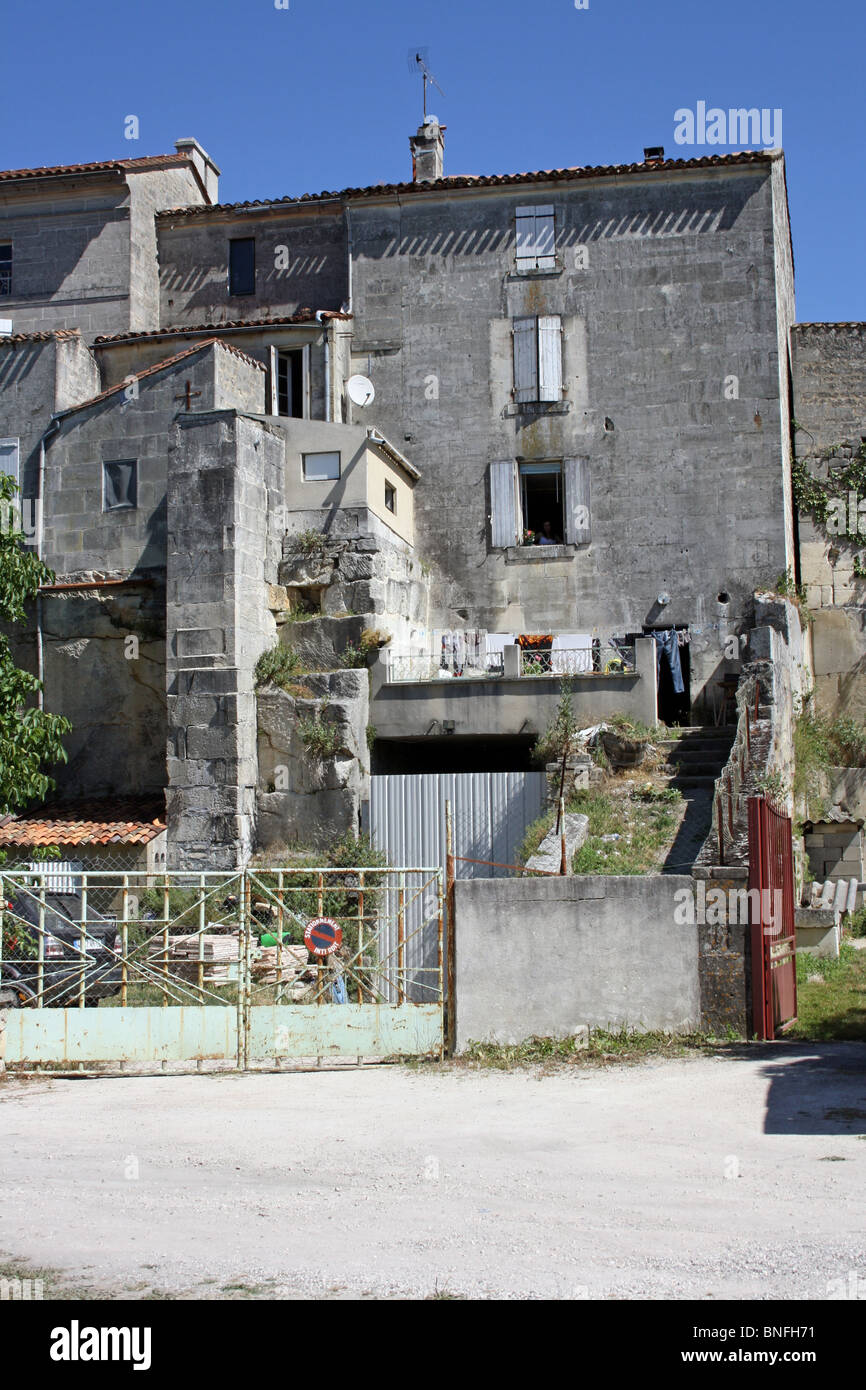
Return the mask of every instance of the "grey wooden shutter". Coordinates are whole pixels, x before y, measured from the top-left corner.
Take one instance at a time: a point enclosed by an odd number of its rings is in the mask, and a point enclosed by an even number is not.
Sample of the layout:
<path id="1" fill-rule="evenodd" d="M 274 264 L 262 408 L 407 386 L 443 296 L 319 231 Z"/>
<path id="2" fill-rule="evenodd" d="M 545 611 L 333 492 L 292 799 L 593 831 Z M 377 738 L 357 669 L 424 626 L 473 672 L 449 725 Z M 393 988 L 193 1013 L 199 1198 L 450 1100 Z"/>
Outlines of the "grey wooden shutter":
<path id="1" fill-rule="evenodd" d="M 554 211 L 553 206 L 540 206 L 535 209 L 535 244 L 536 264 L 538 269 L 555 269 L 555 234 Z"/>
<path id="2" fill-rule="evenodd" d="M 516 246 L 516 264 L 518 270 L 535 269 L 537 264 L 535 244 L 535 209 L 530 207 L 520 207 L 517 209 L 516 224 L 517 237 Z"/>
<path id="3" fill-rule="evenodd" d="M 542 316 L 538 320 L 539 392 L 537 399 L 544 402 L 553 402 L 562 400 L 562 344 L 561 321 L 559 316 Z"/>
<path id="4" fill-rule="evenodd" d="M 0 440 L 0 472 L 12 476 L 17 484 L 20 484 L 20 466 L 19 441 L 16 437 Z"/>
<path id="5" fill-rule="evenodd" d="M 276 347 L 272 346 L 269 349 L 269 413 L 275 417 L 278 413 L 278 355 Z"/>
<path id="6" fill-rule="evenodd" d="M 571 457 L 563 460 L 563 470 L 565 482 L 564 500 L 565 504 L 565 541 L 570 544 L 581 545 L 589 544 L 591 539 L 590 484 L 589 458 L 583 457 Z"/>
<path id="7" fill-rule="evenodd" d="M 515 465 L 513 460 L 490 462 L 491 521 L 491 542 L 493 547 L 500 548 L 517 544 L 517 511 L 515 485 Z"/>
<path id="8" fill-rule="evenodd" d="M 518 270 L 545 269 L 555 269 L 555 242 L 554 209 L 552 205 L 518 206 L 516 215 L 517 238 L 516 264 Z"/>
<path id="9" fill-rule="evenodd" d="M 516 401 L 521 403 L 538 401 L 538 321 L 536 317 L 515 318 L 513 330 L 514 358 L 514 392 Z"/>

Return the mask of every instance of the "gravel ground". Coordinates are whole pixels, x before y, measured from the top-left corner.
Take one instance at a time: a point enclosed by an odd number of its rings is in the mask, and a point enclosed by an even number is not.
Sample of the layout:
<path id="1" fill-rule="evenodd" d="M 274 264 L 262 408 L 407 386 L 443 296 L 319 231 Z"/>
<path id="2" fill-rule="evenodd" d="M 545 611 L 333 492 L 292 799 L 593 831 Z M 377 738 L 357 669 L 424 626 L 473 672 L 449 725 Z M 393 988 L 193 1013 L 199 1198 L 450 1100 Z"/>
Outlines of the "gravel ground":
<path id="1" fill-rule="evenodd" d="M 563 1070 L 499 1072 L 455 1066 L 310 1073 L 2 1082 L 0 1086 L 0 1270 L 46 1270 L 46 1296 L 265 1298 L 447 1297 L 502 1298 L 825 1299 L 830 1281 L 866 1276 L 866 1044 L 780 1044 L 732 1053 Z"/>

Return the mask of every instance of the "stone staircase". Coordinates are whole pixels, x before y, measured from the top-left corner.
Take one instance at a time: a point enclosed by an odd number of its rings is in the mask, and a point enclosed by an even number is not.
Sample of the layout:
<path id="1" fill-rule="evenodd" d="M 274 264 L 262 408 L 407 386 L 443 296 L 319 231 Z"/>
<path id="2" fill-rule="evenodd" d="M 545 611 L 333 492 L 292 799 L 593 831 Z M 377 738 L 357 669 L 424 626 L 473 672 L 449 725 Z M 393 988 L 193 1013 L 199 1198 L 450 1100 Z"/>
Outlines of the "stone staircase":
<path id="1" fill-rule="evenodd" d="M 657 745 L 666 753 L 665 770 L 669 786 L 681 791 L 686 804 L 685 814 L 662 868 L 663 873 L 688 874 L 697 860 L 711 827 L 713 791 L 715 783 L 727 763 L 736 734 L 736 725 L 720 726 L 696 726 L 670 732 L 670 736 L 658 741 Z"/>

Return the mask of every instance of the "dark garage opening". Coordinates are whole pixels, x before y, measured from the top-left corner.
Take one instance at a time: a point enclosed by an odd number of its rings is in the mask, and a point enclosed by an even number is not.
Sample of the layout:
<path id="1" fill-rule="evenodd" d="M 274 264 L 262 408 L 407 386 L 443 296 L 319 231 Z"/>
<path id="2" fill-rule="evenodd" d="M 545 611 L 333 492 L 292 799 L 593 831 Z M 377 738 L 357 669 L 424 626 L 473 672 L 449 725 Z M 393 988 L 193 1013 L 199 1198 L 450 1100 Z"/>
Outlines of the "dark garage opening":
<path id="1" fill-rule="evenodd" d="M 373 775 L 389 775 L 421 773 L 521 772 L 535 770 L 531 758 L 531 750 L 537 735 L 526 735 L 483 738 L 454 735 L 437 735 L 419 739 L 377 739 L 373 746 L 371 771 Z"/>

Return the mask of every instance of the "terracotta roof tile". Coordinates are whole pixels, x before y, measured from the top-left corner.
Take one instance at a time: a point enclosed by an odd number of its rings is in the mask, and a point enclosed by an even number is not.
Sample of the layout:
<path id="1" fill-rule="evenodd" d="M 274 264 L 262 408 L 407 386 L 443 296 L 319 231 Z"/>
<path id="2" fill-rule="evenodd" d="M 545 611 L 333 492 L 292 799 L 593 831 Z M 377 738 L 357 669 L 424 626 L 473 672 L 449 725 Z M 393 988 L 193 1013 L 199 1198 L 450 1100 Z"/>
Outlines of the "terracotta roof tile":
<path id="1" fill-rule="evenodd" d="M 0 819 L 0 847 L 33 848 L 120 844 L 146 844 L 165 830 L 165 813 L 161 798 L 128 799 L 73 803 L 65 806 L 43 806 L 25 813 Z"/>
<path id="2" fill-rule="evenodd" d="M 218 335 L 221 330 L 252 329 L 315 323 L 317 311 L 304 307 L 293 315 L 243 320 L 228 320 L 223 322 L 171 327 L 144 331 L 130 331 L 109 335 L 102 335 L 95 338 L 94 345 L 99 346 L 122 342 L 141 341 L 166 337 L 190 335 L 206 332 Z M 325 319 L 351 320 L 353 315 L 340 311 L 324 310 L 320 311 Z"/>
<path id="3" fill-rule="evenodd" d="M 27 333 L 0 335 L 0 347 L 7 345 L 18 345 L 30 342 L 45 342 L 57 340 L 80 339 L 81 335 L 78 328 L 71 329 L 58 329 Z"/>
<path id="4" fill-rule="evenodd" d="M 423 183 L 409 182 L 387 183 L 295 196 L 288 195 L 277 199 L 218 204 L 210 206 L 188 206 L 157 212 L 157 218 L 178 218 L 230 211 L 298 205 L 323 201 L 354 200 L 393 194 L 403 195 L 453 191 L 460 188 L 505 187 L 533 183 L 565 182 L 586 179 L 665 173 L 763 163 L 780 156 L 778 151 L 768 149 L 759 151 L 744 151 L 683 160 L 670 159 L 608 166 L 579 166 L 559 169 L 490 176 L 460 175 Z"/>
<path id="5" fill-rule="evenodd" d="M 0 171 L 0 181 L 11 181 L 93 173 L 135 171 L 142 170 L 159 165 L 189 163 L 189 156 L 181 153 L 143 157 L 135 159 L 123 159 L 57 166 L 44 166 L 26 169 Z"/>

